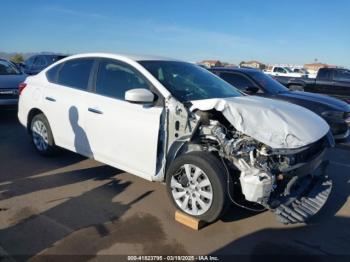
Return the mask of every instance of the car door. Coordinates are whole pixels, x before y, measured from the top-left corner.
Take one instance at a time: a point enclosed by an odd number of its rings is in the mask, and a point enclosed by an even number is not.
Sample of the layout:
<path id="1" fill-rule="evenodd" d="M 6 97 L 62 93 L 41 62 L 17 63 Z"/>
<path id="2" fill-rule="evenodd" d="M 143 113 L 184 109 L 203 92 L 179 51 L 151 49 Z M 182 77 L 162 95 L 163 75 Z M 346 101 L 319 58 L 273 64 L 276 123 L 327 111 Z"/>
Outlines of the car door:
<path id="1" fill-rule="evenodd" d="M 344 69 L 337 69 L 333 71 L 333 91 L 332 93 L 337 97 L 341 99 L 346 100 L 349 104 L 350 100 L 350 70 Z"/>
<path id="2" fill-rule="evenodd" d="M 305 91 L 319 93 L 331 95 L 334 95 L 333 83 L 332 76 L 332 70 L 324 69 L 325 70 L 320 69 L 320 70 L 318 73 L 317 78 L 314 85 L 307 85 L 305 89 Z"/>
<path id="3" fill-rule="evenodd" d="M 125 92 L 131 89 L 140 88 L 145 88 L 154 91 L 151 85 L 144 76 L 131 66 L 121 61 L 109 59 L 101 59 L 95 75 L 95 94 L 89 94 L 89 100 L 88 105 L 85 109 L 87 113 L 85 119 L 88 140 L 90 141 L 91 149 L 94 153 L 94 157 L 98 160 L 147 179 L 151 180 L 152 176 L 156 174 L 156 167 L 158 142 L 160 123 L 160 118 L 164 107 L 161 105 L 150 105 L 136 104 L 125 101 Z M 158 95 L 158 102 L 162 98 Z"/>
<path id="4" fill-rule="evenodd" d="M 285 76 L 287 75 L 287 71 L 284 69 L 280 67 L 275 67 L 274 70 L 275 76 Z"/>
<path id="5" fill-rule="evenodd" d="M 47 76 L 49 83 L 44 92 L 45 100 L 45 113 L 48 119 L 57 145 L 92 158 L 93 154 L 90 148 L 83 123 L 84 121 L 85 108 L 87 107 L 86 97 L 91 89 L 91 73 L 95 60 L 92 58 L 81 58 L 69 60 L 52 68 L 47 72 Z"/>

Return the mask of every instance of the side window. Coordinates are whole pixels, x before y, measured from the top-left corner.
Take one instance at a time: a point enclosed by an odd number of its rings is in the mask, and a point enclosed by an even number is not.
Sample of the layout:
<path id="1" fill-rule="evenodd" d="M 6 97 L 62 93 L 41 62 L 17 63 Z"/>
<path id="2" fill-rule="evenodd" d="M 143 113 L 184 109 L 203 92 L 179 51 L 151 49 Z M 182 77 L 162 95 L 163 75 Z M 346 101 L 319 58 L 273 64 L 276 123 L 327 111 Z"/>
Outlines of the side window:
<path id="1" fill-rule="evenodd" d="M 35 57 L 31 56 L 33 57 L 31 57 L 25 61 L 25 63 L 27 66 L 31 66 L 33 64 Z"/>
<path id="2" fill-rule="evenodd" d="M 225 81 L 238 88 L 244 90 L 245 88 L 255 86 L 251 81 L 244 76 L 239 74 L 231 73 L 221 73 L 220 75 L 222 79 L 226 80 Z"/>
<path id="3" fill-rule="evenodd" d="M 44 57 L 42 56 L 37 56 L 34 62 L 34 65 L 37 66 L 44 66 L 46 65 L 46 61 Z"/>
<path id="4" fill-rule="evenodd" d="M 59 69 L 61 68 L 62 64 L 58 64 L 60 65 L 55 66 L 46 72 L 46 75 L 49 82 L 53 83 L 57 83 L 57 78 Z"/>
<path id="5" fill-rule="evenodd" d="M 96 93 L 118 99 L 124 100 L 125 96 L 125 92 L 131 89 L 140 88 L 151 89 L 148 83 L 144 77 L 132 67 L 126 64 L 113 60 L 106 59 L 101 61 L 100 63 L 96 81 Z"/>
<path id="6" fill-rule="evenodd" d="M 279 68 L 277 67 L 275 67 L 273 71 L 274 72 L 279 72 Z"/>
<path id="7" fill-rule="evenodd" d="M 330 79 L 331 71 L 326 69 L 320 69 L 318 73 L 317 78 L 319 80 L 325 81 L 329 81 Z"/>
<path id="8" fill-rule="evenodd" d="M 335 70 L 334 73 L 334 80 L 339 81 L 350 82 L 350 71 L 348 70 Z"/>
<path id="9" fill-rule="evenodd" d="M 283 73 L 287 73 L 286 70 L 280 67 L 278 67 L 278 71 L 276 72 Z"/>
<path id="10" fill-rule="evenodd" d="M 79 89 L 84 90 L 88 90 L 88 85 L 90 74 L 93 64 L 94 60 L 90 58 L 83 58 L 79 59 L 70 60 L 64 63 L 59 71 L 57 81 L 58 84 Z"/>

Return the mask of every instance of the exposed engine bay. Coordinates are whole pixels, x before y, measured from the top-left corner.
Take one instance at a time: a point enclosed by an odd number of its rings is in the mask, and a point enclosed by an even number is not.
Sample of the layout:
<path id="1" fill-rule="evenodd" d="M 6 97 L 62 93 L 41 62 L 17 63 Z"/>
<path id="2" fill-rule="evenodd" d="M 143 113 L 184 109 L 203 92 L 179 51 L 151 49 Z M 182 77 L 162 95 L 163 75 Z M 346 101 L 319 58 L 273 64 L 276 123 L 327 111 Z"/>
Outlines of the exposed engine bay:
<path id="1" fill-rule="evenodd" d="M 255 210 L 268 209 L 274 211 L 279 221 L 286 224 L 304 222 L 317 213 L 323 206 L 327 200 L 332 188 L 332 181 L 324 174 L 328 164 L 324 157 L 327 147 L 334 145 L 334 140 L 329 130 L 329 126 L 320 118 L 302 108 L 272 100 L 268 100 L 250 96 L 230 99 L 218 99 L 194 101 L 185 105 L 177 103 L 170 107 L 169 125 L 174 127 L 168 129 L 168 155 L 174 155 L 191 151 L 205 151 L 215 154 L 222 160 L 227 172 L 229 192 L 231 201 L 242 207 L 247 207 L 246 204 L 260 207 Z M 236 203 L 237 196 L 244 201 Z M 172 153 L 171 147 L 175 148 Z"/>
<path id="2" fill-rule="evenodd" d="M 200 150 L 209 151 L 219 156 L 226 165 L 228 175 L 234 184 L 239 186 L 240 193 L 248 203 L 261 204 L 264 208 L 274 210 L 280 222 L 291 223 L 303 222 L 318 212 L 327 200 L 332 184 L 323 173 L 327 163 L 323 162 L 324 153 L 332 138 L 326 135 L 315 142 L 298 148 L 278 149 L 273 148 L 237 130 L 226 118 L 222 113 L 215 110 L 202 111 L 195 109 L 194 114 L 196 125 L 189 140 L 191 150 Z M 321 173 L 316 176 L 311 174 L 321 165 Z M 309 200 L 306 195 L 313 190 L 313 199 Z M 315 194 L 316 183 L 319 183 L 318 188 Z M 304 200 L 309 201 L 306 205 Z"/>

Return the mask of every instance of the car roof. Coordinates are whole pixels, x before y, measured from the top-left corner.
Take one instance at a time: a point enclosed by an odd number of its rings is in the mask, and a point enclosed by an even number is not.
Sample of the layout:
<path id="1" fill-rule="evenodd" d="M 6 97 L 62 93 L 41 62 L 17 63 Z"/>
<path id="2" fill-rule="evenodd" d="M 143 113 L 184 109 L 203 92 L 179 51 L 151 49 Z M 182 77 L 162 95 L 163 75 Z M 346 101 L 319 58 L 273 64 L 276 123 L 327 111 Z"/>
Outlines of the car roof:
<path id="1" fill-rule="evenodd" d="M 252 68 L 235 68 L 219 67 L 213 67 L 208 70 L 213 71 L 220 71 L 231 72 L 229 71 L 234 72 L 239 72 L 243 73 L 248 74 L 252 72 L 262 72 L 262 71 Z"/>
<path id="2" fill-rule="evenodd" d="M 83 53 L 85 54 L 80 54 L 69 56 L 70 59 L 76 58 L 91 57 L 95 57 L 114 58 L 118 59 L 122 58 L 135 61 L 181 61 L 176 59 L 167 57 L 151 55 L 135 54 L 126 54 L 108 53 Z"/>

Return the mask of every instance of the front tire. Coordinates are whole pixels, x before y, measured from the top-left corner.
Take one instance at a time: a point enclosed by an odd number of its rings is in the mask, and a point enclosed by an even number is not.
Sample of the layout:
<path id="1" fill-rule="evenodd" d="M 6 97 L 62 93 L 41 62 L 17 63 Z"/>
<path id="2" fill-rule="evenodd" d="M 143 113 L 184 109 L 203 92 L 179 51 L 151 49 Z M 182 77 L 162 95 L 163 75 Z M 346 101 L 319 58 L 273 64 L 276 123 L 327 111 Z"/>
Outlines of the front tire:
<path id="1" fill-rule="evenodd" d="M 32 118 L 30 128 L 30 133 L 32 141 L 33 144 L 35 148 L 41 155 L 48 156 L 52 155 L 57 152 L 57 148 L 54 142 L 54 140 L 50 126 L 47 119 L 44 115 L 45 114 L 37 114 Z"/>
<path id="2" fill-rule="evenodd" d="M 169 167 L 166 177 L 167 190 L 170 198 L 178 209 L 187 214 L 203 221 L 210 223 L 218 219 L 226 209 L 228 203 L 227 198 L 227 193 L 225 168 L 219 159 L 212 154 L 207 152 L 190 152 L 179 157 L 174 160 Z"/>

